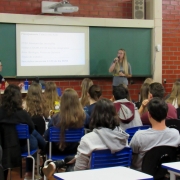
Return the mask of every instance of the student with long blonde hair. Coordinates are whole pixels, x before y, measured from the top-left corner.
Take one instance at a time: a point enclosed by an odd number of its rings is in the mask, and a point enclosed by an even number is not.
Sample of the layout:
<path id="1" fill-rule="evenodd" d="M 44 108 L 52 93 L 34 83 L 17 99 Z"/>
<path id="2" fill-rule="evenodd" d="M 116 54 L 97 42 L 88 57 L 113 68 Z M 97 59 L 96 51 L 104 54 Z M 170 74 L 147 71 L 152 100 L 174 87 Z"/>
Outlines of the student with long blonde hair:
<path id="1" fill-rule="evenodd" d="M 128 63 L 127 58 L 126 51 L 124 49 L 120 49 L 119 48 L 118 53 L 116 58 L 114 58 L 113 62 L 110 67 L 109 70 L 109 72 L 113 74 L 113 86 L 118 86 L 119 84 L 123 84 L 128 85 L 128 79 L 126 79 L 132 77 L 131 65 Z"/>
<path id="2" fill-rule="evenodd" d="M 81 89 L 82 87 L 81 92 L 81 94 L 80 101 L 83 107 L 88 106 L 86 105 L 90 105 L 88 97 L 88 92 L 89 88 L 93 85 L 93 81 L 92 80 L 88 78 L 84 78 L 81 84 Z"/>
<path id="3" fill-rule="evenodd" d="M 47 108 L 44 97 L 43 98 L 41 86 L 38 83 L 34 82 L 30 85 L 27 95 L 23 103 L 23 109 L 25 109 L 29 114 L 30 115 L 33 122 L 35 126 L 35 129 L 42 135 L 44 134 L 46 126 L 45 121 L 46 117 L 47 119 L 49 115 L 49 113 L 47 110 Z"/>
<path id="4" fill-rule="evenodd" d="M 153 84 L 153 79 L 151 78 L 146 78 L 144 82 L 141 87 L 140 92 L 139 102 L 136 103 L 137 108 L 139 109 L 142 103 L 145 99 L 148 99 L 149 90 L 149 86 L 152 82 Z M 145 108 L 144 111 L 145 113 L 147 110 L 147 108 Z"/>
<path id="5" fill-rule="evenodd" d="M 80 128 L 84 127 L 84 123 L 85 123 L 87 117 L 79 100 L 79 98 L 77 92 L 73 89 L 67 88 L 63 93 L 61 97 L 61 101 L 60 112 L 54 115 L 50 121 L 48 125 L 48 129 L 49 128 L 53 126 L 55 127 L 59 127 L 61 130 L 61 138 L 59 143 L 57 144 L 58 143 L 53 144 L 52 149 L 53 154 L 67 154 L 76 153 L 78 145 L 78 143 L 69 143 L 67 144 L 64 142 L 65 130 L 69 128 Z M 49 138 L 49 129 L 45 132 L 44 136 L 47 141 Z"/>
<path id="6" fill-rule="evenodd" d="M 45 105 L 45 100 L 42 94 L 42 90 L 40 85 L 37 83 L 33 82 L 30 86 L 28 90 L 27 95 L 24 102 L 23 103 L 23 107 L 31 116 L 31 117 L 35 115 L 40 115 L 46 117 L 48 117 L 48 114 L 46 110 L 48 108 Z"/>
<path id="7" fill-rule="evenodd" d="M 46 104 L 48 109 L 47 110 L 48 112 L 52 112 L 52 114 L 57 113 L 55 112 L 59 112 L 60 104 L 60 97 L 58 96 L 56 84 L 53 82 L 46 82 L 45 87 L 44 98 L 45 96 Z"/>
<path id="8" fill-rule="evenodd" d="M 168 103 L 172 104 L 176 109 L 179 108 L 180 108 L 180 82 L 178 81 L 176 81 L 173 85 L 171 95 L 170 93 L 170 97 L 165 101 Z"/>

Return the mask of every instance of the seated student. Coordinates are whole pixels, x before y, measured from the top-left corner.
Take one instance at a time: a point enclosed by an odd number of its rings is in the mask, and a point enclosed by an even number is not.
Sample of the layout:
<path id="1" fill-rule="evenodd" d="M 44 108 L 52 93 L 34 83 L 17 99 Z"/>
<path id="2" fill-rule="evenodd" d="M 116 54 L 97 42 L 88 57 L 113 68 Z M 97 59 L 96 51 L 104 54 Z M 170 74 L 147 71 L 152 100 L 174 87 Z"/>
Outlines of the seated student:
<path id="1" fill-rule="evenodd" d="M 177 82 L 174 82 L 172 89 L 172 91 L 169 97 L 166 101 L 168 103 L 172 104 L 176 109 L 179 108 L 180 108 L 180 81 L 175 81 Z"/>
<path id="2" fill-rule="evenodd" d="M 140 100 L 138 105 L 138 109 L 139 109 L 142 103 L 145 99 L 148 99 L 149 89 L 149 85 L 151 85 L 147 83 L 143 83 L 140 90 Z M 143 113 L 147 111 L 147 108 L 145 108 Z"/>
<path id="3" fill-rule="evenodd" d="M 87 112 L 90 117 L 91 115 L 93 110 L 96 104 L 96 103 L 99 99 L 102 94 L 102 92 L 101 88 L 97 85 L 93 85 L 89 88 L 88 92 L 89 100 L 90 105 L 86 106 L 86 112 Z"/>
<path id="4" fill-rule="evenodd" d="M 118 85 L 120 86 L 114 86 L 113 89 L 113 95 L 115 99 L 114 104 L 116 108 L 116 110 L 120 119 L 120 126 L 123 130 L 127 130 L 125 129 L 133 127 L 137 126 L 141 126 L 142 124 L 138 111 L 138 110 L 135 105 L 131 102 L 127 100 L 128 92 L 127 88 L 126 88 L 122 85 Z"/>
<path id="5" fill-rule="evenodd" d="M 45 86 L 45 90 L 44 95 L 46 101 L 45 102 L 47 106 L 47 112 L 49 113 L 50 117 L 54 114 L 58 112 L 59 112 L 60 108 L 60 97 L 58 96 L 56 84 L 53 82 L 46 82 Z"/>
<path id="6" fill-rule="evenodd" d="M 49 112 L 47 111 L 47 107 L 45 99 L 42 94 L 42 89 L 39 83 L 33 82 L 30 86 L 28 90 L 27 95 L 24 101 L 23 102 L 23 109 L 25 109 L 30 115 L 33 122 L 35 126 L 35 129 L 42 135 L 44 134 L 45 128 L 45 117 L 46 119 L 49 115 Z"/>
<path id="7" fill-rule="evenodd" d="M 164 97 L 164 95 L 165 91 L 163 86 L 161 86 L 163 85 L 157 82 L 155 82 L 149 85 L 149 92 L 148 99 L 147 99 L 143 101 L 141 107 L 139 109 L 139 114 L 140 114 L 143 125 L 150 125 L 150 123 L 148 117 L 148 112 L 143 113 L 148 103 L 151 99 L 155 97 L 160 97 L 158 98 L 163 99 Z M 166 119 L 177 119 L 177 114 L 176 110 L 172 105 L 168 103 L 167 106 L 168 104 L 168 111 Z"/>
<path id="8" fill-rule="evenodd" d="M 49 128 L 53 126 L 55 127 L 59 127 L 61 130 L 61 141 L 58 143 L 53 143 L 52 146 L 52 153 L 55 154 L 71 154 L 76 153 L 79 143 L 70 143 L 66 144 L 64 141 L 64 134 L 66 129 L 71 128 L 80 128 L 84 127 L 84 123 L 86 122 L 86 118 L 90 119 L 89 118 L 89 116 L 85 113 L 79 100 L 77 92 L 73 89 L 67 88 L 69 89 L 65 89 L 65 90 L 61 97 L 61 101 L 60 112 L 55 114 L 49 122 L 48 127 L 44 135 L 45 139 L 48 140 L 49 138 Z"/>
<path id="9" fill-rule="evenodd" d="M 140 130 L 136 132 L 132 139 L 130 143 L 130 147 L 132 148 L 133 154 L 132 164 L 132 168 L 137 170 L 141 170 L 141 166 L 142 164 L 143 158 L 146 152 L 154 147 L 159 146 L 168 146 L 177 147 L 180 143 L 180 139 L 179 132 L 175 129 L 166 127 L 165 123 L 165 119 L 167 116 L 168 109 L 168 105 L 162 99 L 158 98 L 155 98 L 151 99 L 147 106 L 148 110 L 148 114 L 149 120 L 152 126 L 153 127 L 146 130 Z"/>
<path id="10" fill-rule="evenodd" d="M 126 99 L 131 102 L 132 102 L 131 98 L 127 85 L 123 84 L 118 84 L 121 85 L 125 88 L 127 92 L 127 95 Z M 115 101 L 115 99 L 113 95 L 112 96 L 110 100 L 113 102 Z M 117 86 L 113 86 L 113 88 L 115 87 Z"/>
<path id="11" fill-rule="evenodd" d="M 167 100 L 170 96 L 172 92 L 171 93 L 166 95 L 164 98 L 164 100 Z M 178 79 L 174 82 L 180 82 L 180 79 Z M 172 89 L 172 91 L 173 91 L 173 90 Z"/>
<path id="12" fill-rule="evenodd" d="M 122 130 L 119 126 L 119 119 L 115 109 L 114 105 L 110 100 L 106 99 L 103 98 L 98 101 L 97 102 L 92 114 L 90 128 L 94 130 L 84 136 L 83 136 L 81 140 L 77 150 L 77 154 L 73 160 L 72 159 L 70 163 L 75 162 L 75 165 L 74 170 L 85 170 L 90 168 L 90 161 L 91 153 L 95 150 L 97 150 L 110 149 L 112 153 L 119 151 L 124 148 L 128 146 L 128 139 L 129 135 Z M 52 162 L 47 166 L 43 168 L 43 172 L 48 178 L 52 176 L 56 169 L 57 168 L 62 168 L 63 164 L 63 161 L 56 161 Z"/>
<path id="13" fill-rule="evenodd" d="M 88 105 L 89 105 L 88 92 L 89 88 L 93 85 L 93 81 L 92 80 L 88 78 L 84 78 L 81 84 L 81 94 L 80 101 L 83 107 L 83 108 Z"/>
<path id="14" fill-rule="evenodd" d="M 19 141 L 15 127 L 16 124 L 27 124 L 29 127 L 29 133 L 31 134 L 29 139 L 31 151 L 38 148 L 38 145 L 41 149 L 45 149 L 46 143 L 40 134 L 35 130 L 34 129 L 34 125 L 29 115 L 26 111 L 22 109 L 22 96 L 19 87 L 15 85 L 11 84 L 5 89 L 4 94 L 2 100 L 2 105 L 0 108 L 0 134 L 1 140 L 3 143 L 1 144 L 3 149 L 6 148 L 3 155 L 3 166 L 6 170 L 8 168 L 19 167 L 17 166 L 18 160 L 18 156 L 22 152 L 27 152 L 27 144 L 26 140 L 21 140 Z M 26 158 L 26 177 L 30 177 L 32 172 L 32 159 L 28 158 Z M 21 146 L 21 152 L 19 152 L 20 148 Z"/>

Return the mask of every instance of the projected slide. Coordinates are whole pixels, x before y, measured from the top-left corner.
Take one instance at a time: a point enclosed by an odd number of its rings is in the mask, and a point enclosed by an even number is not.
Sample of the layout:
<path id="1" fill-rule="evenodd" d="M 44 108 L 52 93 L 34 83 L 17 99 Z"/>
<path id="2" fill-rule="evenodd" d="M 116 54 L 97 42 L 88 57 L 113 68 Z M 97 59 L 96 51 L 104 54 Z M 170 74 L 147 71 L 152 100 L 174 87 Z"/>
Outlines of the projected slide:
<path id="1" fill-rule="evenodd" d="M 54 76 L 74 76 L 89 75 L 89 27 L 65 26 L 41 25 L 20 24 L 16 24 L 16 57 L 17 59 L 16 64 L 17 76 L 43 76 L 47 77 Z"/>
<path id="2" fill-rule="evenodd" d="M 50 32 L 52 33 L 46 32 L 21 32 L 20 36 L 21 38 L 21 44 L 20 42 L 21 50 L 21 66 L 47 66 L 52 65 L 50 66 L 65 65 L 84 65 L 85 63 L 85 37 L 84 33 L 62 33 L 64 32 L 59 33 L 55 32 L 56 33 Z"/>

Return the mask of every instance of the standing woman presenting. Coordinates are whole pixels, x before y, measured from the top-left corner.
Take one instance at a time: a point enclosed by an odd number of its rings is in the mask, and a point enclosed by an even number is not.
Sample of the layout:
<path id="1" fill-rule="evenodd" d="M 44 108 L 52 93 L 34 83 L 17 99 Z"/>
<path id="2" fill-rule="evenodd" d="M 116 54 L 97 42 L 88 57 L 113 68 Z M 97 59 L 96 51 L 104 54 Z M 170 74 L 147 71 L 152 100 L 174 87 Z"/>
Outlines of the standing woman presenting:
<path id="1" fill-rule="evenodd" d="M 132 77 L 131 65 L 129 64 L 127 60 L 126 51 L 123 49 L 119 49 L 118 52 L 117 56 L 114 60 L 109 69 L 109 72 L 112 73 L 113 73 L 113 86 L 117 86 L 121 84 L 128 85 L 128 79 L 126 79 Z"/>

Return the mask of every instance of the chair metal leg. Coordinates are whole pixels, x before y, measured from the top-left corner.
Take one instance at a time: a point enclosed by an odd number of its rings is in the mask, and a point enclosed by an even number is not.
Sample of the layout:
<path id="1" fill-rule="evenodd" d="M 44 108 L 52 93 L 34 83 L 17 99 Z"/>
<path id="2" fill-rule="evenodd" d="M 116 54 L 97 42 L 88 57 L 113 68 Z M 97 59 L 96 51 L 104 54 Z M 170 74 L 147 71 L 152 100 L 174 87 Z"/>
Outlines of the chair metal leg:
<path id="1" fill-rule="evenodd" d="M 9 176 L 9 180 L 11 180 L 11 168 L 9 168 L 8 172 Z"/>
<path id="2" fill-rule="evenodd" d="M 37 152 L 37 174 L 40 175 L 39 173 L 40 161 L 40 156 Z"/>
<path id="3" fill-rule="evenodd" d="M 33 162 L 32 169 L 32 180 L 34 180 L 35 172 L 35 160 L 33 156 L 27 156 L 27 158 L 31 158 Z"/>
<path id="4" fill-rule="evenodd" d="M 22 162 L 23 158 L 21 158 L 21 162 L 20 169 L 20 178 L 22 178 Z"/>

